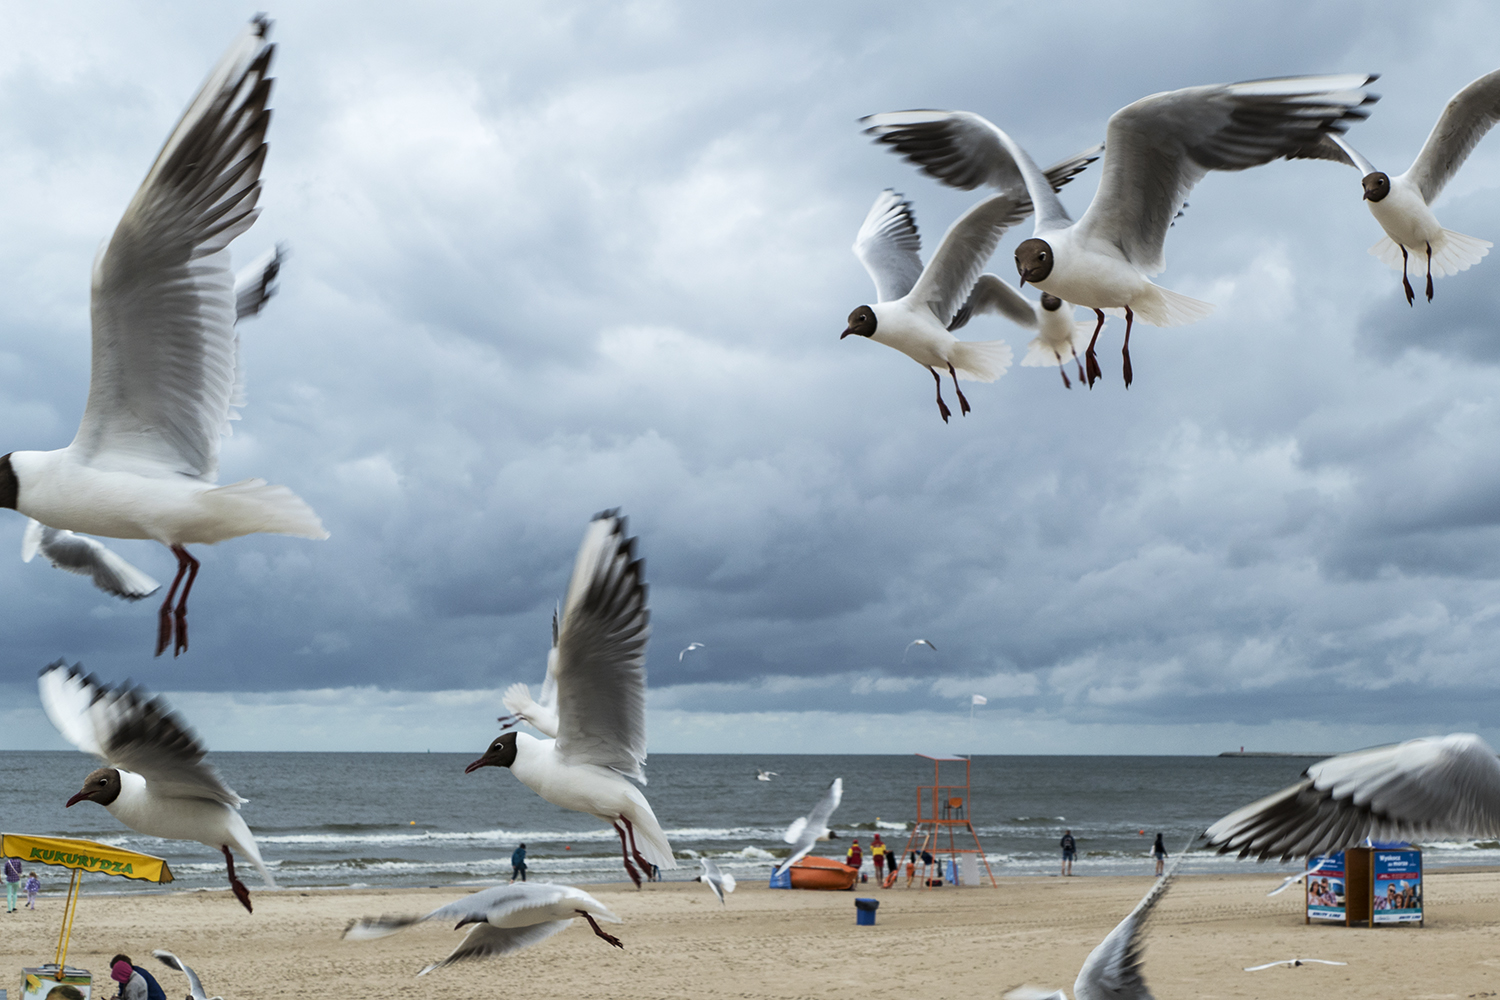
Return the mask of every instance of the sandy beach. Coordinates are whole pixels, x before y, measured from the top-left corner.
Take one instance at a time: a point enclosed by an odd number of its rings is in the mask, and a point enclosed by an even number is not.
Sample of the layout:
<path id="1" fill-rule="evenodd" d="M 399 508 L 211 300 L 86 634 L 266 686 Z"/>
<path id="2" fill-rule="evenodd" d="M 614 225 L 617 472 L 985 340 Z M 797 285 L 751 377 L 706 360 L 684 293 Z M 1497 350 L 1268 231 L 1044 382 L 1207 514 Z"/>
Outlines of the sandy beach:
<path id="1" fill-rule="evenodd" d="M 211 993 L 234 998 L 488 996 L 638 998 L 992 998 L 1021 983 L 1069 987 L 1084 957 L 1148 888 L 1147 877 L 1003 878 L 998 889 L 860 891 L 882 900 L 876 927 L 856 926 L 852 893 L 771 890 L 758 883 L 742 885 L 723 909 L 699 883 L 654 884 L 637 893 L 628 883 L 589 887 L 622 917 L 623 952 L 595 938 L 581 921 L 548 942 L 508 958 L 454 966 L 417 980 L 416 970 L 448 953 L 462 935 L 452 929 L 428 924 L 378 942 L 344 943 L 339 936 L 350 917 L 424 911 L 456 897 L 454 890 L 255 891 L 256 914 L 245 914 L 226 892 L 196 892 L 161 895 L 83 896 L 68 960 L 103 976 L 107 959 L 118 950 L 154 966 L 151 948 L 172 949 L 198 970 Z M 1500 871 L 1486 870 L 1427 875 L 1427 926 L 1372 929 L 1304 925 L 1297 890 L 1266 898 L 1278 880 L 1270 875 L 1182 876 L 1159 907 L 1149 930 L 1147 978 L 1159 998 L 1264 998 L 1299 996 L 1463 999 L 1500 990 Z M 6 916 L 0 954 L 5 986 L 15 988 L 21 967 L 52 957 L 62 904 L 58 897 L 43 897 L 38 911 Z M 1314 965 L 1246 974 L 1242 967 L 1293 957 L 1345 960 L 1347 967 Z M 159 976 L 169 996 L 182 996 L 182 978 L 163 968 Z"/>

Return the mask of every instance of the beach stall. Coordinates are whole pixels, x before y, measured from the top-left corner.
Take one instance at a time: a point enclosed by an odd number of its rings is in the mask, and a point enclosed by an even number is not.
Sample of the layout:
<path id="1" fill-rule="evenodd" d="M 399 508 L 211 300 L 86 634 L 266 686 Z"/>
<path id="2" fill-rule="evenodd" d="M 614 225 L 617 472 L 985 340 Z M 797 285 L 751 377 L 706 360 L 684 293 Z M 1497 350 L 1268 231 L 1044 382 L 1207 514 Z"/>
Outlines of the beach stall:
<path id="1" fill-rule="evenodd" d="M 917 813 L 906 848 L 893 859 L 892 877 L 887 884 L 894 885 L 895 864 L 905 862 L 921 872 L 921 884 L 930 888 L 949 884 L 980 886 L 986 876 L 992 886 L 998 886 L 972 823 L 973 807 L 971 787 L 972 761 L 965 756 L 918 753 L 916 756 L 933 762 L 934 777 L 932 785 L 919 785 L 917 789 Z M 946 762 L 954 772 L 958 762 L 964 765 L 964 783 L 943 783 L 942 767 Z M 914 863 L 909 860 L 913 852 L 924 860 Z M 974 848 L 966 846 L 971 838 Z M 978 872 L 982 864 L 984 876 Z M 941 860 L 946 854 L 947 864 Z"/>
<path id="2" fill-rule="evenodd" d="M 21 1000 L 46 1000 L 49 993 L 63 985 L 71 986 L 87 1000 L 93 999 L 91 974 L 86 970 L 66 966 L 67 952 L 85 871 L 161 884 L 173 881 L 173 875 L 164 859 L 85 840 L 4 833 L 0 835 L 0 856 L 21 858 L 23 865 L 43 865 L 68 868 L 72 873 L 63 913 L 57 947 L 53 962 L 22 970 Z"/>
<path id="3" fill-rule="evenodd" d="M 1420 849 L 1401 842 L 1367 842 L 1367 845 L 1307 859 L 1305 923 L 1316 921 L 1343 923 L 1346 927 L 1361 921 L 1370 927 L 1386 924 L 1413 923 L 1424 926 L 1422 891 L 1422 862 Z"/>

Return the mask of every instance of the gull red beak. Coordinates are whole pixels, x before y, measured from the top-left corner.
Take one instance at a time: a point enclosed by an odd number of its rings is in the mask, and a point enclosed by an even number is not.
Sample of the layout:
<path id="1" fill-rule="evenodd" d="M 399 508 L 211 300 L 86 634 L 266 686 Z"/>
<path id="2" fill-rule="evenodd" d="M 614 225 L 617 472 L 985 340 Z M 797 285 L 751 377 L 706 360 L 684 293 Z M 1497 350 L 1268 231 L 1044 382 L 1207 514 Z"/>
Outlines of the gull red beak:
<path id="1" fill-rule="evenodd" d="M 66 803 L 65 808 L 70 807 L 79 802 L 87 800 L 89 793 L 85 791 L 80 791 L 80 792 L 71 797 Z"/>
<path id="2" fill-rule="evenodd" d="M 486 761 L 485 757 L 481 757 L 468 765 L 465 769 L 464 773 L 470 773 L 486 765 Z"/>
<path id="3" fill-rule="evenodd" d="M 853 333 L 852 329 L 846 328 L 846 330 L 841 333 L 839 339 L 843 339 Z"/>

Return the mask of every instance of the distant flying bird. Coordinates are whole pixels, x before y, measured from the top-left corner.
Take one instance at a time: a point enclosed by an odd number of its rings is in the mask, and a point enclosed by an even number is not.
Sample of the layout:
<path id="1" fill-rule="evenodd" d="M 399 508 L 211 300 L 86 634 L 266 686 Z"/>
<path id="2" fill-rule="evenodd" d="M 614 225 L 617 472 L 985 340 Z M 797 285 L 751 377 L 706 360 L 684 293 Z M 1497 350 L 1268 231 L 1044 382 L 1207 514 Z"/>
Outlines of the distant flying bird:
<path id="1" fill-rule="evenodd" d="M 870 116 L 871 132 L 948 184 L 964 169 L 977 174 L 1003 168 L 1019 173 L 1036 208 L 1033 237 L 1020 243 L 1014 255 L 1021 283 L 1095 311 L 1098 322 L 1085 354 L 1089 386 L 1101 375 L 1094 349 L 1106 309 L 1123 308 L 1126 319 L 1123 371 L 1127 388 L 1133 379 L 1128 347 L 1134 317 L 1156 326 L 1184 325 L 1206 317 L 1212 306 L 1153 284 L 1148 278 L 1164 270 L 1164 237 L 1192 188 L 1209 170 L 1240 170 L 1270 162 L 1318 143 L 1325 132 L 1344 130 L 1349 120 L 1367 116 L 1362 106 L 1376 100 L 1363 89 L 1374 76 L 1349 74 L 1275 79 L 1195 87 L 1148 96 L 1114 113 L 1107 128 L 1102 178 L 1091 206 L 1076 224 L 1071 220 L 1045 175 L 1010 136 L 987 120 L 968 112 L 910 111 Z"/>
<path id="2" fill-rule="evenodd" d="M 1125 919 L 1121 921 L 1087 957 L 1074 983 L 1074 1000 L 1153 1000 L 1143 975 L 1144 931 L 1152 911 L 1170 888 L 1183 855 L 1178 857 Z M 1067 1000 L 1067 994 L 1060 989 L 1050 991 L 1036 987 L 1024 986 L 1004 994 L 1005 1000 Z"/>
<path id="3" fill-rule="evenodd" d="M 502 730 L 509 730 L 524 721 L 548 737 L 556 738 L 558 729 L 556 666 L 557 658 L 560 610 L 555 609 L 552 621 L 552 644 L 549 650 L 546 670 L 539 700 L 533 700 L 528 686 L 523 683 L 516 683 L 507 688 L 502 698 L 503 703 L 510 713 L 496 720 L 503 723 Z"/>
<path id="4" fill-rule="evenodd" d="M 175 656 L 187 650 L 187 602 L 200 564 L 185 548 L 262 531 L 325 539 L 327 533 L 311 508 L 288 489 L 255 479 L 217 486 L 219 441 L 244 398 L 236 327 L 237 305 L 227 245 L 255 222 L 269 121 L 270 21 L 258 15 L 225 54 L 177 124 L 94 266 L 92 289 L 93 356 L 89 395 L 79 431 L 70 446 L 51 452 L 16 451 L 0 458 L 0 504 L 57 529 L 115 538 L 155 539 L 173 551 L 179 567 L 159 613 L 156 655 L 172 644 Z"/>
<path id="5" fill-rule="evenodd" d="M 812 850 L 818 840 L 827 833 L 831 816 L 841 802 L 842 794 L 842 777 L 833 780 L 823 796 L 808 815 L 797 819 L 792 822 L 783 836 L 784 841 L 793 845 L 792 853 L 775 869 L 775 874 L 781 874 Z"/>
<path id="6" fill-rule="evenodd" d="M 1302 882 L 1324 868 L 1329 859 L 1325 857 L 1312 868 L 1285 878 L 1278 887 L 1267 893 L 1267 898 L 1280 894 L 1294 884 Z"/>
<path id="7" fill-rule="evenodd" d="M 626 523 L 613 509 L 597 515 L 588 526 L 574 566 L 555 639 L 555 668 L 548 667 L 557 689 L 557 738 L 540 741 L 522 732 L 508 732 L 493 741 L 484 754 L 465 768 L 466 774 L 486 766 L 509 768 L 515 777 L 553 805 L 590 814 L 610 824 L 620 837 L 626 871 L 639 888 L 642 870 L 676 868 L 669 842 L 645 797 L 627 778 L 646 783 L 642 767 L 646 758 L 645 705 L 646 680 L 645 655 L 650 630 L 643 562 L 635 558 L 635 539 L 625 537 Z"/>
<path id="8" fill-rule="evenodd" d="M 1433 275 L 1456 274 L 1479 262 L 1493 243 L 1442 228 L 1430 207 L 1476 145 L 1500 119 L 1500 71 L 1492 72 L 1468 84 L 1450 100 L 1414 162 L 1405 173 L 1393 178 L 1377 169 L 1340 136 L 1331 134 L 1309 155 L 1336 160 L 1359 169 L 1366 206 L 1387 235 L 1368 250 L 1386 265 L 1402 272 L 1403 291 L 1410 306 L 1416 298 L 1407 274 L 1408 253 L 1426 257 L 1426 300 L 1433 300 Z"/>
<path id="9" fill-rule="evenodd" d="M 343 934 L 344 940 L 375 940 L 427 920 L 456 921 L 455 930 L 469 924 L 476 924 L 457 948 L 443 960 L 426 966 L 416 974 L 420 976 L 460 961 L 501 956 L 534 945 L 571 926 L 576 915 L 584 917 L 598 937 L 618 948 L 624 948 L 619 939 L 601 929 L 595 918 L 618 924 L 622 920 L 588 893 L 568 885 L 520 882 L 479 891 L 422 916 L 386 916 L 351 921 Z"/>
<path id="10" fill-rule="evenodd" d="M 40 552 L 55 568 L 90 577 L 98 589 L 126 600 L 135 601 L 150 595 L 160 588 L 160 584 L 96 540 L 73 532 L 49 527 L 29 517 L 22 545 L 22 561 L 28 563 Z M 244 269 L 236 278 L 235 291 L 237 313 L 235 322 L 257 315 L 278 289 L 276 282 L 286 252 L 283 243 Z"/>
<path id="11" fill-rule="evenodd" d="M 88 800 L 101 805 L 126 826 L 148 836 L 199 842 L 223 853 L 232 891 L 247 911 L 252 911 L 248 889 L 236 876 L 232 848 L 250 860 L 269 888 L 277 887 L 260 854 L 257 843 L 238 810 L 245 800 L 225 785 L 211 766 L 203 762 L 206 752 L 196 736 L 160 697 L 151 698 L 140 688 L 106 686 L 93 676 L 59 661 L 46 667 L 39 676 L 39 692 L 46 714 L 62 735 L 80 750 L 102 758 L 107 764 L 86 776 L 81 790 L 67 801 L 66 807 Z"/>
<path id="12" fill-rule="evenodd" d="M 769 782 L 773 776 L 779 776 L 778 772 L 757 769 L 757 780 Z"/>
<path id="13" fill-rule="evenodd" d="M 1298 958 L 1278 961 L 1250 967 L 1245 967 L 1244 971 L 1249 972 L 1260 971 L 1270 968 L 1281 966 L 1295 967 L 1313 963 L 1334 966 L 1347 966 L 1346 962 L 1315 959 L 1304 959 Z"/>
<path id="14" fill-rule="evenodd" d="M 218 996 L 211 998 L 207 996 L 199 978 L 191 967 L 187 965 L 171 952 L 159 949 L 152 952 L 153 956 L 169 967 L 184 974 L 188 982 L 189 988 L 188 1000 L 224 1000 Z"/>
<path id="15" fill-rule="evenodd" d="M 689 645 L 679 652 L 679 661 L 681 662 L 686 653 L 702 648 L 705 648 L 705 644 L 698 642 L 691 642 Z"/>
<path id="16" fill-rule="evenodd" d="M 925 646 L 936 653 L 936 647 L 930 641 L 923 639 L 916 639 L 908 643 L 903 652 L 903 662 L 905 662 L 908 653 L 913 646 Z"/>
<path id="17" fill-rule="evenodd" d="M 1231 813 L 1211 825 L 1203 835 L 1220 854 L 1233 852 L 1263 860 L 1278 855 L 1282 860 L 1328 854 L 1372 840 L 1421 842 L 1446 837 L 1500 837 L 1500 763 L 1493 749 L 1475 734 L 1455 734 L 1444 737 L 1432 737 L 1335 756 L 1310 766 L 1299 782 Z"/>
<path id="18" fill-rule="evenodd" d="M 721 903 L 726 905 L 725 894 L 734 892 L 736 885 L 736 880 L 732 874 L 722 872 L 716 863 L 705 857 L 700 857 L 700 864 L 703 872 L 698 876 L 698 880 L 706 883 L 718 898 Z"/>
<path id="19" fill-rule="evenodd" d="M 968 299 L 950 325 L 950 331 L 962 328 L 974 314 L 998 313 L 1020 326 L 1038 331 L 1021 363 L 1022 367 L 1044 367 L 1057 365 L 1065 388 L 1072 388 L 1066 369 L 1069 360 L 1077 364 L 1080 382 L 1084 381 L 1085 375 L 1077 350 L 1090 325 L 1076 321 L 1076 307 L 1045 292 L 1038 303 L 1033 303 L 994 274 L 982 273 Z"/>

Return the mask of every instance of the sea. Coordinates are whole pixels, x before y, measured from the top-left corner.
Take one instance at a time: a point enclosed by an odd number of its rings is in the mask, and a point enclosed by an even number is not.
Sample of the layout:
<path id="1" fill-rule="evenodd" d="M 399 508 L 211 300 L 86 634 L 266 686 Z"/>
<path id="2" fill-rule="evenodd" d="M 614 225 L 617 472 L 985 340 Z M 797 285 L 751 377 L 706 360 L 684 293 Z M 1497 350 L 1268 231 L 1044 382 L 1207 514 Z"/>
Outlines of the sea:
<path id="1" fill-rule="evenodd" d="M 531 878 L 570 883 L 617 881 L 625 878 L 615 831 L 592 817 L 556 808 L 538 797 L 506 771 L 490 767 L 465 775 L 471 756 L 440 753 L 225 753 L 210 755 L 226 782 L 248 801 L 241 809 L 276 880 L 289 888 L 482 885 L 508 880 L 511 850 L 525 842 Z M 975 756 L 967 789 L 950 789 L 943 796 L 960 796 L 990 869 L 997 877 L 1057 875 L 1063 831 L 1071 830 L 1078 844 L 1077 876 L 1151 874 L 1150 848 L 1158 831 L 1174 855 L 1218 817 L 1292 782 L 1316 758 L 1163 756 Z M 812 808 L 834 777 L 843 778 L 844 798 L 830 825 L 839 836 L 813 852 L 840 858 L 854 837 L 866 849 L 875 832 L 896 851 L 906 848 L 920 786 L 933 784 L 934 762 L 918 756 L 652 754 L 644 790 L 671 842 L 681 867 L 662 871 L 665 880 L 692 880 L 702 855 L 742 880 L 765 879 L 788 849 L 781 836 L 789 823 Z M 223 858 L 204 846 L 137 835 L 92 802 L 63 808 L 95 763 L 76 752 L 0 752 L 0 831 L 81 838 L 164 857 L 177 877 L 170 890 L 224 887 Z M 1500 842 L 1445 841 L 1423 845 L 1427 868 L 1500 864 Z M 1263 872 L 1272 880 L 1301 867 L 1198 852 L 1184 863 L 1184 872 Z M 168 891 L 115 877 L 90 874 L 88 893 Z M 965 764 L 942 762 L 942 784 L 964 785 Z M 62 869 L 40 869 L 46 891 L 67 887 Z M 243 875 L 253 892 L 258 879 L 246 864 Z"/>

